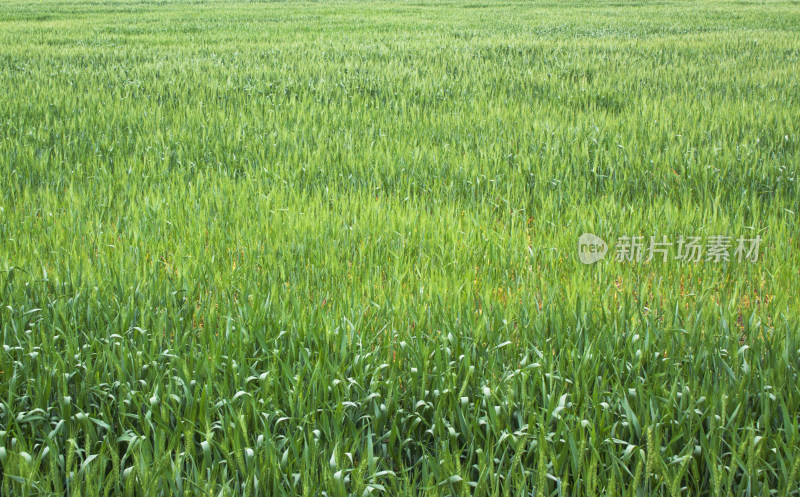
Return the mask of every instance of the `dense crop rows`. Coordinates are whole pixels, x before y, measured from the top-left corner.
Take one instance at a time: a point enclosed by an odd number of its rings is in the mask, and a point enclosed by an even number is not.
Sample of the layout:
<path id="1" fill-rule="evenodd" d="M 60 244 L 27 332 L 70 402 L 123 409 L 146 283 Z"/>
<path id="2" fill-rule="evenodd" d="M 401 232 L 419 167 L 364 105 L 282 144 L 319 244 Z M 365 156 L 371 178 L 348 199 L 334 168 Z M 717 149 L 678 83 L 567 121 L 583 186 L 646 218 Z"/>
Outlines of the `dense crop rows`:
<path id="1" fill-rule="evenodd" d="M 800 496 L 800 371 L 798 176 L 800 161 L 800 6 L 795 2 L 328 3 L 265 3 L 0 0 L 0 409 L 1 495 L 457 495 Z M 585 231 L 613 240 L 623 235 L 763 237 L 760 259 L 753 262 L 604 261 L 589 267 L 578 262 L 577 239 Z"/>

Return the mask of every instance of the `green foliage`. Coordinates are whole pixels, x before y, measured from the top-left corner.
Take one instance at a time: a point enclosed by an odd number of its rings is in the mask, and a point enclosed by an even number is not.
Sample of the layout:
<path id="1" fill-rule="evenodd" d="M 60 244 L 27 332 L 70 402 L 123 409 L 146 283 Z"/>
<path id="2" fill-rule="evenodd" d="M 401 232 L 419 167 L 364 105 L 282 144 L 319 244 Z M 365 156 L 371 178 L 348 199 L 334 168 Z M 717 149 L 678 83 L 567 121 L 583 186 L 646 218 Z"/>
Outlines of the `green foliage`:
<path id="1" fill-rule="evenodd" d="M 600 2 L 520 3 L 378 2 L 270 3 L 0 0 L 0 400 L 1 495 L 349 495 L 800 496 L 800 380 L 798 169 L 800 154 L 800 9 L 796 2 Z M 577 260 L 577 237 L 588 230 L 609 240 L 621 235 L 760 235 L 764 240 L 758 263 L 604 262 L 585 267 Z"/>

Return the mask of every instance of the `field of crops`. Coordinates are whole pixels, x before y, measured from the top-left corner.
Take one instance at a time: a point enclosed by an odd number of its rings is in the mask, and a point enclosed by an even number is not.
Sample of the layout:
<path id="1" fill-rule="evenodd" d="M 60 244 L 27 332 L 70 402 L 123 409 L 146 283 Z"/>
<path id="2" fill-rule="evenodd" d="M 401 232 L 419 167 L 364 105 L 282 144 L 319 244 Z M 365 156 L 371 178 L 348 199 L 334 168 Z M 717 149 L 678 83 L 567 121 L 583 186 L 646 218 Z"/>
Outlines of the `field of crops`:
<path id="1" fill-rule="evenodd" d="M 319 496 L 800 496 L 800 189 L 800 5 L 797 1 L 555 2 L 261 2 L 94 0 L 0 0 L 0 449 L 1 495 L 140 496 L 202 495 Z M 608 243 L 605 259 L 583 265 L 578 240 L 588 232 Z M 648 257 L 651 240 L 670 241 L 667 251 Z M 701 251 L 686 257 L 690 238 Z"/>

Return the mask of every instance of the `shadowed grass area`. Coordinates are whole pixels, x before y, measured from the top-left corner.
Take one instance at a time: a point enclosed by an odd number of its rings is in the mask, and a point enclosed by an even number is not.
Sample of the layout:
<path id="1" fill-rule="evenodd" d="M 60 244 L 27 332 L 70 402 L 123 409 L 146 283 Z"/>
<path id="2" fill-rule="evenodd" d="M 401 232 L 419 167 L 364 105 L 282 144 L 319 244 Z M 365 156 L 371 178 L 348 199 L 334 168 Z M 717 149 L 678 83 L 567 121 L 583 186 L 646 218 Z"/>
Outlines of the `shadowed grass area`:
<path id="1" fill-rule="evenodd" d="M 1 495 L 453 495 L 800 496 L 800 381 L 798 174 L 800 151 L 800 7 L 797 2 L 250 2 L 0 2 L 0 392 Z M 731 237 L 728 262 L 675 260 L 679 236 L 699 236 L 704 243 L 717 234 Z M 675 241 L 667 260 L 616 261 L 614 242 L 624 235 Z M 611 245 L 605 260 L 589 266 L 578 261 L 578 236 L 594 232 Z M 737 239 L 762 238 L 757 262 L 736 260 Z"/>

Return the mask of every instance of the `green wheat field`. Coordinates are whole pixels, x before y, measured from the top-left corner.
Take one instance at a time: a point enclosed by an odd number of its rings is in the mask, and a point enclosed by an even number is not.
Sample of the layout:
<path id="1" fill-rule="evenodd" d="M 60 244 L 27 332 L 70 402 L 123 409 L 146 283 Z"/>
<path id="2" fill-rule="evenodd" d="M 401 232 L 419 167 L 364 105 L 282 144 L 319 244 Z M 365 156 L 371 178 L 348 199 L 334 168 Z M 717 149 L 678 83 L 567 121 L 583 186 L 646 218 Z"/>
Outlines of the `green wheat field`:
<path id="1" fill-rule="evenodd" d="M 800 5 L 797 1 L 397 1 L 269 2 L 97 0 L 0 0 L 0 494 L 4 496 L 648 496 L 800 496 Z M 583 265 L 579 236 L 594 233 L 608 244 L 604 260 Z M 647 257 L 651 240 L 670 240 L 668 253 Z M 698 257 L 681 258 L 690 236 L 700 240 Z M 642 254 L 619 252 L 627 237 L 643 246 Z M 713 240 L 729 242 L 723 255 L 712 256 Z"/>

